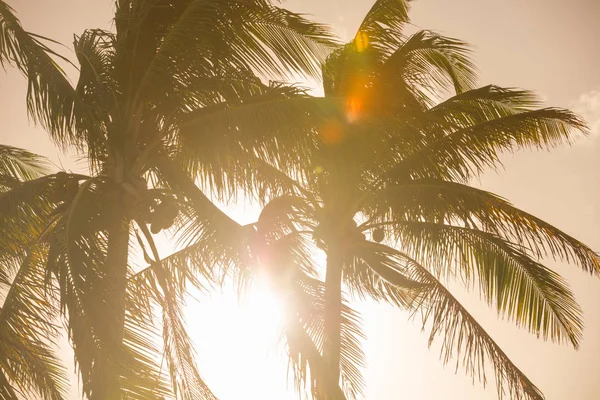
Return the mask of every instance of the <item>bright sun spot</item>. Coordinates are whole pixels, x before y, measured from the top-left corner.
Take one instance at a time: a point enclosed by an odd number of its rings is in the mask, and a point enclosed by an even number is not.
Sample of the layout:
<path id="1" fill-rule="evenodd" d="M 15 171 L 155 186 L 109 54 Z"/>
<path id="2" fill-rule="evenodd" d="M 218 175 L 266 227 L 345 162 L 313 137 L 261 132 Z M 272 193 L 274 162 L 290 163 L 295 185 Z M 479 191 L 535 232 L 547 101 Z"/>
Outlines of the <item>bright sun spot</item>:
<path id="1" fill-rule="evenodd" d="M 293 391 L 287 391 L 287 364 L 285 351 L 280 340 L 283 311 L 282 305 L 264 278 L 258 277 L 244 297 L 239 301 L 232 287 L 226 287 L 222 293 L 214 293 L 207 296 L 196 295 L 197 301 L 190 301 L 186 315 L 187 324 L 196 349 L 201 374 L 218 397 L 224 400 L 243 398 L 260 398 L 266 400 L 280 400 L 297 398 Z"/>
<path id="2" fill-rule="evenodd" d="M 259 276 L 249 293 L 244 298 L 239 306 L 241 323 L 250 327 L 249 335 L 254 337 L 254 342 L 263 342 L 268 345 L 267 340 L 274 344 L 278 339 L 281 331 L 283 318 L 283 306 L 273 291 L 269 286 L 268 282 L 264 277 Z"/>

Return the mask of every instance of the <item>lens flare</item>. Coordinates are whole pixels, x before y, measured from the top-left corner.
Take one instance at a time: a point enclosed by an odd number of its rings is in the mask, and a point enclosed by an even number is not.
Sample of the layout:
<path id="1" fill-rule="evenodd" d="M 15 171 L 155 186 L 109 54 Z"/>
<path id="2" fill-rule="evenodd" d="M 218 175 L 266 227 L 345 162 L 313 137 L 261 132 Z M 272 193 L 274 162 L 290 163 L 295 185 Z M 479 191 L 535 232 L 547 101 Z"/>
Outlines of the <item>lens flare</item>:
<path id="1" fill-rule="evenodd" d="M 368 36 L 365 32 L 359 31 L 358 31 L 355 38 L 355 45 L 358 52 L 362 52 L 366 50 L 367 49 L 369 44 L 369 40 Z"/>
<path id="2" fill-rule="evenodd" d="M 322 141 L 326 144 L 334 144 L 338 143 L 342 140 L 344 133 L 342 124 L 338 121 L 332 120 L 323 125 L 319 132 Z"/>
<path id="3" fill-rule="evenodd" d="M 350 96 L 346 102 L 346 117 L 349 123 L 354 122 L 359 119 L 362 113 L 363 109 L 363 102 L 361 96 Z"/>

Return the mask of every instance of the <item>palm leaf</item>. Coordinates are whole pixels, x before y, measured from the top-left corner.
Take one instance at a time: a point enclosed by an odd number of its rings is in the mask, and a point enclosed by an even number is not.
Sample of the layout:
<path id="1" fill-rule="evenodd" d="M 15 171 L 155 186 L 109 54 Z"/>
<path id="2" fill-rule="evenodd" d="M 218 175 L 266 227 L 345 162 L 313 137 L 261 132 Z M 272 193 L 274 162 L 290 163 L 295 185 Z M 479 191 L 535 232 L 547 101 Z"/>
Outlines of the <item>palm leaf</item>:
<path id="1" fill-rule="evenodd" d="M 107 126 L 111 126 L 111 119 L 115 118 L 114 110 L 116 106 L 117 98 L 119 92 L 114 70 L 115 58 L 113 46 L 115 36 L 108 32 L 96 29 L 84 31 L 80 36 L 75 37 L 74 46 L 75 53 L 81 66 L 76 88 L 77 93 L 82 105 L 81 107 L 88 112 L 80 114 L 77 126 L 80 133 L 85 136 L 88 159 L 92 171 L 99 170 L 100 163 L 107 158 Z"/>
<path id="2" fill-rule="evenodd" d="M 420 144 L 409 138 L 410 145 L 404 144 L 403 149 L 412 149 L 404 154 L 401 161 L 389 173 L 402 181 L 408 176 L 415 178 L 422 177 L 432 177 L 464 182 L 474 176 L 478 176 L 486 167 L 495 167 L 500 165 L 499 157 L 501 152 L 512 151 L 523 148 L 533 148 L 546 149 L 571 142 L 577 133 L 585 130 L 585 125 L 578 116 L 567 110 L 555 108 L 546 108 L 536 110 L 519 112 L 511 115 L 496 117 L 465 127 L 449 127 L 443 136 L 433 136 L 431 141 L 425 136 L 416 137 Z"/>
<path id="3" fill-rule="evenodd" d="M 467 44 L 458 40 L 441 36 L 429 31 L 420 31 L 407 38 L 385 61 L 381 69 L 379 78 L 382 86 L 392 94 L 394 90 L 411 94 L 421 104 L 431 104 L 435 101 L 434 97 L 450 90 L 460 93 L 470 89 L 474 88 L 476 79 L 475 68 L 469 57 L 470 51 Z M 399 98 L 398 94 L 385 96 L 390 99 Z M 407 99 L 401 99 L 408 103 Z"/>
<path id="4" fill-rule="evenodd" d="M 307 376 L 307 366 L 309 367 L 311 380 L 311 388 L 317 399 L 329 397 L 322 397 L 330 390 L 334 390 L 336 396 L 342 395 L 337 392 L 341 388 L 346 395 L 340 399 L 350 398 L 354 399 L 361 396 L 364 385 L 361 369 L 365 366 L 361 343 L 364 338 L 360 325 L 359 315 L 344 302 L 341 313 L 340 335 L 341 339 L 340 365 L 341 379 L 340 387 L 328 377 L 328 368 L 325 368 L 326 362 L 322 355 L 324 340 L 324 287 L 322 283 L 306 276 L 298 275 L 294 278 L 290 278 L 288 271 L 287 284 L 278 280 L 281 293 L 285 294 L 287 315 L 284 325 L 284 334 L 288 348 L 291 367 L 295 374 L 295 381 L 297 389 L 304 382 Z"/>
<path id="5" fill-rule="evenodd" d="M 369 208 L 373 208 L 373 215 L 390 220 L 408 219 L 412 220 L 441 221 L 475 227 L 503 238 L 523 245 L 537 257 L 550 256 L 567 261 L 577 262 L 585 271 L 592 273 L 600 271 L 600 256 L 582 243 L 559 229 L 540 219 L 515 207 L 508 201 L 492 193 L 461 184 L 442 180 L 422 179 L 399 185 L 392 185 L 378 191 L 373 197 L 376 201 L 367 200 Z"/>
<path id="6" fill-rule="evenodd" d="M 153 256 L 156 260 L 150 268 L 144 271 L 142 275 L 136 274 L 135 279 L 130 278 L 130 282 L 134 283 L 143 277 L 148 285 L 154 289 L 152 296 L 162 309 L 162 324 L 163 330 L 164 356 L 169 367 L 174 394 L 179 398 L 188 399 L 207 399 L 212 400 L 216 398 L 202 379 L 196 367 L 195 354 L 182 319 L 183 292 L 181 287 L 186 285 L 179 278 L 186 270 L 181 271 L 163 268 L 163 263 L 160 259 L 157 248 L 147 227 L 140 226 L 151 249 Z M 169 271 L 176 272 L 170 275 Z"/>
<path id="7" fill-rule="evenodd" d="M 3 262 L 1 269 L 6 269 L 12 264 L 8 261 L 17 257 L 23 257 L 26 249 L 37 240 L 38 236 L 46 227 L 48 222 L 51 218 L 52 206 L 48 200 L 52 187 L 53 177 L 43 177 L 33 180 L 19 183 L 11 189 L 0 193 L 0 258 Z"/>
<path id="8" fill-rule="evenodd" d="M 395 251 L 389 253 L 389 247 L 364 240 L 348 248 L 345 257 L 345 265 L 344 282 L 352 292 L 362 299 L 370 299 L 387 302 L 393 305 L 404 308 L 408 306 L 413 299 L 417 289 L 423 286 L 403 275 Z"/>
<path id="9" fill-rule="evenodd" d="M 16 399 L 15 392 L 8 382 L 12 383 L 18 392 L 29 395 L 36 393 L 41 399 L 60 400 L 66 395 L 68 380 L 66 371 L 55 352 L 58 338 L 58 328 L 55 324 L 58 316 L 58 310 L 54 300 L 48 292 L 54 290 L 53 286 L 48 287 L 44 281 L 44 261 L 48 248 L 44 244 L 31 247 L 11 283 L 0 311 L 0 375 L 7 384 L 0 384 L 0 393 L 5 392 L 7 399 Z"/>
<path id="10" fill-rule="evenodd" d="M 514 320 L 518 325 L 522 326 L 546 339 L 557 341 L 568 341 L 577 348 L 581 339 L 583 326 L 580 309 L 566 283 L 560 276 L 527 255 L 526 250 L 517 245 L 480 230 L 427 222 L 402 222 L 396 228 L 397 237 L 402 243 L 402 248 L 414 255 L 416 259 L 430 265 L 439 272 L 444 271 L 453 274 L 455 266 L 461 267 L 462 276 L 471 281 L 476 271 L 482 293 L 487 301 L 495 306 L 501 314 Z"/>
<path id="11" fill-rule="evenodd" d="M 333 44 L 328 30 L 323 26 L 309 22 L 301 17 L 278 8 L 262 0 L 237 0 L 228 2 L 214 1 L 191 1 L 179 8 L 159 47 L 141 76 L 137 98 L 149 95 L 143 93 L 171 92 L 186 84 L 186 76 L 212 76 L 214 71 L 227 70 L 247 71 L 254 70 L 267 74 L 272 73 L 288 77 L 286 70 L 301 73 L 307 72 L 313 75 L 317 75 L 316 63 L 323 59 L 327 47 Z M 236 25 L 235 31 L 229 28 Z"/>
<path id="12" fill-rule="evenodd" d="M 28 82 L 27 103 L 29 114 L 34 120 L 41 123 L 55 142 L 60 146 L 74 145 L 78 147 L 84 146 L 82 142 L 75 132 L 74 125 L 76 118 L 76 105 L 79 106 L 78 96 L 62 70 L 51 56 L 58 55 L 38 40 L 39 36 L 31 34 L 24 30 L 13 11 L 4 1 L 0 1 L 0 64 L 15 65 L 27 78 Z"/>
<path id="13" fill-rule="evenodd" d="M 179 231 L 179 241 L 186 247 L 197 244 L 195 251 L 202 250 L 204 255 L 204 264 L 216 268 L 220 266 L 227 270 L 230 265 L 239 265 L 244 256 L 244 238 L 246 229 L 240 225 L 221 210 L 196 186 L 193 180 L 174 162 L 165 158 L 158 158 L 154 160 L 161 174 L 169 183 L 174 191 L 182 194 L 189 202 L 188 207 L 189 223 L 181 227 Z M 184 251 L 178 255 L 184 258 L 188 256 Z"/>
<path id="14" fill-rule="evenodd" d="M 457 358 L 457 369 L 461 363 L 466 371 L 486 383 L 486 366 L 491 364 L 495 374 L 496 386 L 500 397 L 506 394 L 512 399 L 544 400 L 544 397 L 540 391 L 527 377 L 508 357 L 493 339 L 475 319 L 456 299 L 427 269 L 410 257 L 405 256 L 407 273 L 414 279 L 421 281 L 428 286 L 414 307 L 422 313 L 424 328 L 429 320 L 432 324 L 429 336 L 430 346 L 438 336 L 442 337 L 441 358 L 446 364 L 453 357 Z"/>
<path id="15" fill-rule="evenodd" d="M 14 179 L 18 181 L 30 180 L 41 177 L 46 171 L 48 163 L 44 157 L 34 154 L 25 150 L 10 146 L 4 145 L 0 145 L 0 176 Z"/>
<path id="16" fill-rule="evenodd" d="M 357 37 L 362 33 L 365 34 L 368 42 L 372 42 L 383 51 L 388 50 L 396 44 L 401 37 L 403 28 L 410 20 L 408 14 L 410 7 L 410 0 L 376 0 L 372 7 L 367 13 L 358 30 Z"/>
<path id="17" fill-rule="evenodd" d="M 10 400 L 17 400 L 19 399 L 15 390 L 10 384 L 6 376 L 2 373 L 0 373 L 0 395 L 1 395 L 3 399 Z"/>
<path id="18" fill-rule="evenodd" d="M 252 180 L 243 178 L 249 168 L 248 163 L 259 163 L 263 161 L 275 167 L 281 171 L 293 174 L 312 168 L 310 149 L 315 147 L 319 141 L 317 130 L 332 120 L 340 118 L 343 114 L 343 104 L 335 99 L 322 99 L 309 97 L 300 92 L 290 93 L 290 89 L 285 87 L 274 87 L 261 94 L 242 98 L 239 105 L 222 104 L 212 107 L 204 108 L 186 115 L 180 126 L 178 145 L 183 149 L 183 157 L 190 170 L 198 171 L 204 181 L 216 189 L 235 186 L 240 184 L 247 189 L 251 189 Z M 226 178 L 222 175 L 227 170 Z"/>
<path id="19" fill-rule="evenodd" d="M 84 182 L 75 197 L 61 213 L 49 234 L 51 238 L 46 270 L 55 277 L 60 289 L 60 297 L 63 315 L 67 321 L 69 338 L 74 350 L 76 366 L 81 377 L 83 394 L 93 398 L 118 390 L 133 399 L 154 399 L 159 394 L 169 393 L 160 377 L 160 351 L 156 347 L 156 336 L 150 315 L 124 292 L 123 297 L 124 311 L 106 301 L 107 293 L 114 293 L 115 282 L 108 275 L 106 268 L 110 236 L 109 229 L 114 226 L 119 210 L 114 207 L 114 187 L 108 182 L 99 178 L 91 178 Z M 113 322 L 120 319 L 122 313 L 121 328 Z M 114 341 L 115 332 L 123 339 Z"/>

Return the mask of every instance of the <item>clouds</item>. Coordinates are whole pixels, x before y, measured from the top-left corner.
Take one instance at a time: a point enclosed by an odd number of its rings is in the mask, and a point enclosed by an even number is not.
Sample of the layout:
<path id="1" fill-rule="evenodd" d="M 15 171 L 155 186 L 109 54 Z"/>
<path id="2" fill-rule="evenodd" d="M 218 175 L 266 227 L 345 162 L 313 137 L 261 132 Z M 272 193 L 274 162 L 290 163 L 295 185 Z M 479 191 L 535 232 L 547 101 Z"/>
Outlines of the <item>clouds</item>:
<path id="1" fill-rule="evenodd" d="M 591 133 L 595 138 L 600 137 L 600 87 L 581 94 L 578 99 L 571 104 L 571 108 L 576 112 L 583 116 L 589 125 Z"/>

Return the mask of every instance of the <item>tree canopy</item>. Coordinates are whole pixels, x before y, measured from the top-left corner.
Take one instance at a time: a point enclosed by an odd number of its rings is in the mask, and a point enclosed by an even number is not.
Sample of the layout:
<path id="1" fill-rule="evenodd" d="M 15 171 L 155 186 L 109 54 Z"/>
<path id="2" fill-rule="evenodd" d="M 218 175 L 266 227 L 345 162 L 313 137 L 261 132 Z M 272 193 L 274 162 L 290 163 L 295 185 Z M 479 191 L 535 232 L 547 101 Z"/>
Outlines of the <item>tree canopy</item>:
<path id="1" fill-rule="evenodd" d="M 0 63 L 19 69 L 28 81 L 27 106 L 30 117 L 42 126 L 57 147 L 78 153 L 88 162 L 85 174 L 53 170 L 44 158 L 15 147 L 0 146 L 0 287 L 5 295 L 0 314 L 0 397 L 11 399 L 35 395 L 45 399 L 64 399 L 68 380 L 55 348 L 62 323 L 66 328 L 84 393 L 87 399 L 217 399 L 201 376 L 183 315 L 183 299 L 191 286 L 207 291 L 233 279 L 242 294 L 258 273 L 265 274 L 284 299 L 283 335 L 296 388 L 318 400 L 360 399 L 364 388 L 361 319 L 352 302 L 363 297 L 388 303 L 423 317 L 431 342 L 440 337 L 443 362 L 455 358 L 467 373 L 485 380 L 485 369 L 491 365 L 499 392 L 515 399 L 543 399 L 543 395 L 446 286 L 453 279 L 479 291 L 483 300 L 500 315 L 546 340 L 580 345 L 583 326 L 582 312 L 565 280 L 543 264 L 545 256 L 573 263 L 592 274 L 600 273 L 600 257 L 585 244 L 492 193 L 468 185 L 486 169 L 499 167 L 502 153 L 526 148 L 552 149 L 586 133 L 585 121 L 569 110 L 543 106 L 531 91 L 490 85 L 479 87 L 468 44 L 427 30 L 405 35 L 410 1 L 376 0 L 350 43 L 340 44 L 328 28 L 264 0 L 117 0 L 113 31 L 90 29 L 74 38 L 75 61 L 54 52 L 51 40 L 24 30 L 11 7 L 0 0 Z M 242 227 L 218 206 L 241 199 L 255 199 L 263 208 L 257 222 Z M 284 81 L 299 75 L 321 79 L 325 96 L 318 97 Z M 156 236 L 163 231 L 181 243 L 176 252 L 164 255 Z M 76 64 L 79 74 L 76 84 L 70 82 L 59 62 Z M 326 255 L 326 265 L 318 265 L 315 254 Z"/>

